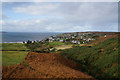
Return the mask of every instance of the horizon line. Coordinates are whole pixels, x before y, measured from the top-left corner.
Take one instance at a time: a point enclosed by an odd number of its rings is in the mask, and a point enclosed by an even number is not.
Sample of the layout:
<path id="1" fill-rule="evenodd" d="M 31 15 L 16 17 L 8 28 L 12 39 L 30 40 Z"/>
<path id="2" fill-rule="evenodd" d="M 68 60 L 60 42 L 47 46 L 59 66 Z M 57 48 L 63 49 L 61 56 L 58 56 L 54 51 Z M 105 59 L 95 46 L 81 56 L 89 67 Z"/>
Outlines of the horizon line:
<path id="1" fill-rule="evenodd" d="M 50 31 L 39 32 L 35 31 L 37 32 L 33 32 L 29 31 L 32 33 L 69 33 L 74 32 L 72 33 L 77 32 L 120 32 L 118 31 L 70 31 L 58 32 L 48 32 Z M 0 31 L 1 32 L 17 32 L 15 31 Z M 19 32 L 21 31 L 16 31 Z"/>

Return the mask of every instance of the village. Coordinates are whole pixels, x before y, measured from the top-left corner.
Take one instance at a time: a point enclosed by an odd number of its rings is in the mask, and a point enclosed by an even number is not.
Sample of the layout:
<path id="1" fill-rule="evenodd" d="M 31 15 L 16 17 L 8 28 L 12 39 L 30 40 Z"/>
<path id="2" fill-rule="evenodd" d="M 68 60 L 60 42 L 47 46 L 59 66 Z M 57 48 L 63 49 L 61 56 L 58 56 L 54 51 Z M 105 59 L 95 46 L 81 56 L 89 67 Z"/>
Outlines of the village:
<path id="1" fill-rule="evenodd" d="M 107 37 L 107 35 L 106 34 L 102 34 L 100 35 L 99 33 L 99 35 L 95 33 L 82 33 L 76 32 L 74 33 L 65 33 L 54 36 L 51 36 L 40 41 L 40 40 L 31 41 L 31 43 L 38 42 L 61 42 L 73 44 L 86 44 L 92 41 L 97 39 L 98 37 L 102 36 Z M 22 43 L 27 43 L 27 41 L 26 41 Z"/>

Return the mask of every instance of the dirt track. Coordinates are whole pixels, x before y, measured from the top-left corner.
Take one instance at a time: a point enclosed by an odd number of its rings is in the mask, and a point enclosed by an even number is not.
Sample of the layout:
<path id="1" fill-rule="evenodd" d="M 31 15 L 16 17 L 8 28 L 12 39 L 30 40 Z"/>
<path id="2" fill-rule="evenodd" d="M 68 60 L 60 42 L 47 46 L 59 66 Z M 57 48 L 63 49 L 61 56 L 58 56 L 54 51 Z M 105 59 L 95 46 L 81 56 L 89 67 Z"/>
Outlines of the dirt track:
<path id="1" fill-rule="evenodd" d="M 93 77 L 89 76 L 86 74 L 80 71 L 80 65 L 79 65 L 76 63 L 70 60 L 66 59 L 62 57 L 58 54 L 52 53 L 38 53 L 30 52 L 32 53 L 28 53 L 28 54 L 24 61 L 18 65 L 17 65 L 10 67 L 11 66 L 5 67 L 4 65 L 3 70 L 3 78 L 91 78 Z"/>

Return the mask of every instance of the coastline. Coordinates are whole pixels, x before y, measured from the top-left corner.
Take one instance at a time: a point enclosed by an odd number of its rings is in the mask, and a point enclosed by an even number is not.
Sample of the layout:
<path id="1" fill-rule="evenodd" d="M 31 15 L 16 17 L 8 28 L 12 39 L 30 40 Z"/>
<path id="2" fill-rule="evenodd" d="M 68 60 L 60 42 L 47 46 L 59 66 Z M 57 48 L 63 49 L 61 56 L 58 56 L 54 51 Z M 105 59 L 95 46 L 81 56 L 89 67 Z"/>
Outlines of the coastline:
<path id="1" fill-rule="evenodd" d="M 22 42 L 0 42 L 1 43 L 24 43 Z"/>

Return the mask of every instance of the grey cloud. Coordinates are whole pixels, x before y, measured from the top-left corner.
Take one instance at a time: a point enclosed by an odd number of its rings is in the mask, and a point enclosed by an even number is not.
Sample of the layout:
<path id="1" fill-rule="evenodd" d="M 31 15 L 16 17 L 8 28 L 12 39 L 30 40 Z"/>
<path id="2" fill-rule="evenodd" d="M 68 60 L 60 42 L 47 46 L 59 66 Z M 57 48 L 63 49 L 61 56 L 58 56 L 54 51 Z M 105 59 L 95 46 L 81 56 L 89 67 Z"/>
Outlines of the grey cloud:
<path id="1" fill-rule="evenodd" d="M 117 3 L 112 2 L 101 2 L 103 3 L 91 2 L 93 3 L 85 2 L 86 3 L 81 2 L 75 3 L 77 2 L 69 2 L 67 3 L 64 2 L 60 3 L 35 3 L 28 6 L 29 5 L 25 6 L 26 5 L 22 6 L 13 8 L 13 10 L 17 13 L 21 13 L 25 14 L 41 16 L 47 15 L 51 16 L 46 18 L 38 18 L 34 20 L 26 20 L 26 23 L 23 24 L 24 20 L 22 20 L 14 25 L 15 26 L 19 25 L 21 28 L 25 29 L 30 28 L 28 29 L 33 29 L 32 26 L 36 27 L 35 28 L 34 31 L 41 31 L 41 27 L 42 29 L 42 31 L 54 31 L 52 32 L 59 31 L 63 32 L 66 31 L 81 31 L 94 30 L 103 31 L 101 30 L 108 31 L 117 31 L 117 21 L 118 15 L 117 8 Z M 11 25 L 15 23 L 14 21 L 13 23 L 7 22 L 10 23 L 5 25 Z M 51 17 L 52 15 L 54 17 Z M 21 30 L 20 27 L 19 29 Z M 38 23 L 37 21 L 38 19 Z M 44 25 L 44 29 L 43 27 Z M 23 28 L 24 27 L 26 28 Z"/>

